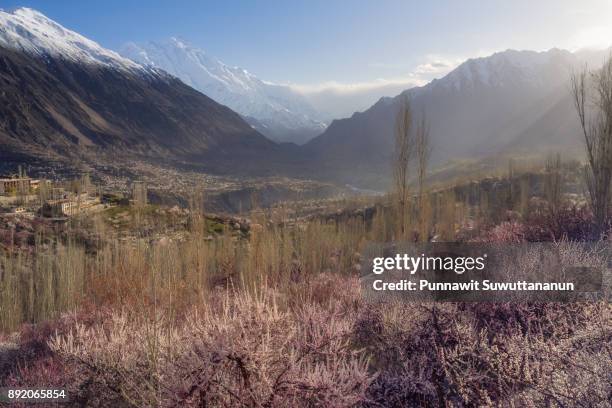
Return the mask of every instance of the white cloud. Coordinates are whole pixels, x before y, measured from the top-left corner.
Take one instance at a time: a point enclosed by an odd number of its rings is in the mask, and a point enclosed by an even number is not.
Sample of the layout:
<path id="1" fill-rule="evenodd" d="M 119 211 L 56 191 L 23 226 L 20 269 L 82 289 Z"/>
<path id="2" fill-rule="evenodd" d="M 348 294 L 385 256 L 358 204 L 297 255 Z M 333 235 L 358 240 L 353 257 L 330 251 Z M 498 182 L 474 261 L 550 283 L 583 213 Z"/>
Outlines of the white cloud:
<path id="1" fill-rule="evenodd" d="M 405 86 L 410 87 L 423 85 L 425 82 L 417 78 L 413 75 L 409 74 L 409 76 L 397 78 L 383 78 L 360 82 L 348 83 L 344 83 L 336 81 L 330 81 L 314 84 L 289 84 L 290 87 L 300 93 L 307 94 L 327 92 L 338 93 L 356 93 L 369 91 L 382 88 L 386 88 L 390 86 Z"/>
<path id="2" fill-rule="evenodd" d="M 298 92 L 305 94 L 321 93 L 350 94 L 374 91 L 378 89 L 383 90 L 387 90 L 391 88 L 402 87 L 405 89 L 416 86 L 422 86 L 434 78 L 442 76 L 449 72 L 466 59 L 462 58 L 451 58 L 433 54 L 422 57 L 422 62 L 414 67 L 404 75 L 387 78 L 380 78 L 367 81 L 349 83 L 338 81 L 329 81 L 313 84 L 287 84 L 293 89 Z M 393 64 L 387 63 L 375 62 L 368 65 L 372 67 L 395 69 L 401 68 L 402 64 Z M 382 94 L 378 96 L 390 96 Z"/>
<path id="3" fill-rule="evenodd" d="M 425 77 L 430 80 L 432 76 L 440 76 L 445 75 L 465 60 L 465 58 L 456 58 L 458 57 L 450 58 L 433 54 L 425 57 L 425 61 L 414 68 L 413 74 L 420 77 Z"/>
<path id="4" fill-rule="evenodd" d="M 417 64 L 410 67 L 400 64 L 375 62 L 367 65 L 368 67 L 406 72 L 403 74 L 358 82 L 345 82 L 334 80 L 311 84 L 287 84 L 294 90 L 304 95 L 312 104 L 316 108 L 330 119 L 349 116 L 353 113 L 367 109 L 383 96 L 394 96 L 409 88 L 425 85 L 433 79 L 442 77 L 463 62 L 466 58 L 445 56 L 436 54 L 430 54 L 422 57 Z"/>

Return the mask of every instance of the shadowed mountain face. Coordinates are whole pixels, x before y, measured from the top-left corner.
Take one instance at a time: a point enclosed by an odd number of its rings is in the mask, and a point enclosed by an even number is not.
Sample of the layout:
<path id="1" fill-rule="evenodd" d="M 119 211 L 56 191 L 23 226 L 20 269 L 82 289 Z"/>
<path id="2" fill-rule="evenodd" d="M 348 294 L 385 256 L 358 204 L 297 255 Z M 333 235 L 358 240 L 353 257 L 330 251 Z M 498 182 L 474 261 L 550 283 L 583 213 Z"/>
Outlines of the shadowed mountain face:
<path id="1" fill-rule="evenodd" d="M 572 70 L 587 58 L 565 51 L 553 49 L 547 52 L 517 51 L 506 51 L 487 57 L 467 61 L 446 76 L 423 87 L 411 89 L 394 98 L 383 98 L 369 109 L 350 118 L 334 121 L 323 134 L 309 142 L 305 147 L 320 165 L 320 171 L 350 184 L 373 186 L 389 179 L 394 141 L 394 122 L 402 98 L 409 98 L 415 118 L 425 114 L 431 126 L 432 164 L 441 164 L 452 160 L 475 159 L 497 154 L 529 154 L 562 151 L 575 151 L 581 148 L 582 141 L 570 94 L 570 77 Z M 603 60 L 594 55 L 588 55 L 592 61 Z"/>
<path id="2" fill-rule="evenodd" d="M 77 154 L 84 150 L 107 149 L 159 158 L 207 157 L 221 159 L 225 156 L 253 155 L 275 149 L 276 145 L 251 128 L 239 115 L 165 73 L 152 71 L 128 71 L 95 64 L 87 65 L 48 55 L 40 57 L 0 47 L 0 143 L 16 149 L 38 150 L 65 155 Z"/>
<path id="3" fill-rule="evenodd" d="M 139 65 L 56 23 L 35 10 L 23 8 L 10 12 L 0 11 L 0 143 L 4 155 L 24 153 L 34 156 L 62 157 L 76 159 L 86 156 L 96 159 L 96 154 L 126 158 L 133 157 L 180 162 L 188 161 L 195 166 L 204 163 L 209 167 L 224 167 L 237 172 L 263 157 L 273 158 L 279 147 L 252 128 L 241 116 L 163 71 Z"/>

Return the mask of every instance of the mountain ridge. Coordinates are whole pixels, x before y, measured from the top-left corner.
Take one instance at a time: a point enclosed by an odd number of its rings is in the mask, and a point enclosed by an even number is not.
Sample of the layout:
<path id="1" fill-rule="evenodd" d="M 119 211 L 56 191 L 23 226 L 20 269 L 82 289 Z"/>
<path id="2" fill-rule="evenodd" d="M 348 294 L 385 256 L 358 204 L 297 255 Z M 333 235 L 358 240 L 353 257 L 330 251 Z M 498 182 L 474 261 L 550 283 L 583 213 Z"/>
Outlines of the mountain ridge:
<path id="1" fill-rule="evenodd" d="M 71 30 L 67 29 L 36 10 L 22 6 L 9 12 L 0 9 L 0 45 L 6 48 L 17 49 L 32 54 L 36 54 L 43 57 L 47 55 L 63 58 L 78 62 L 108 66 L 129 71 L 147 73 L 145 67 L 141 66 L 111 50 L 102 47 L 95 42 Z"/>
<path id="2" fill-rule="evenodd" d="M 29 9 L 19 9 L 12 13 L 0 12 L 0 18 L 13 22 L 0 29 L 0 143 L 15 154 L 29 152 L 38 155 L 48 155 L 68 161 L 100 152 L 114 152 L 157 160 L 202 162 L 209 166 L 236 172 L 262 160 L 261 156 L 273 157 L 282 148 L 256 131 L 235 112 L 188 86 L 178 79 L 162 71 L 141 66 L 97 44 Z M 49 30 L 61 34 L 64 44 L 56 38 L 48 39 L 45 35 Z"/>
<path id="3" fill-rule="evenodd" d="M 326 127 L 324 123 L 318 119 L 319 115 L 306 99 L 288 87 L 261 80 L 243 68 L 230 66 L 183 40 L 175 37 L 159 42 L 149 42 L 143 45 L 128 43 L 123 46 L 120 54 L 145 66 L 160 68 L 183 80 L 183 82 L 204 93 L 216 101 L 229 107 L 243 116 L 254 127 L 262 133 L 276 141 L 303 143 L 322 132 Z"/>
<path id="4" fill-rule="evenodd" d="M 409 98 L 415 115 L 426 114 L 431 126 L 432 164 L 437 165 L 461 158 L 479 158 L 511 151 L 535 151 L 549 149 L 580 149 L 582 141 L 569 95 L 569 82 L 571 70 L 583 64 L 585 57 L 565 50 L 553 49 L 544 52 L 507 50 L 489 56 L 467 60 L 441 79 L 434 80 L 423 86 L 409 89 L 392 98 L 384 97 L 368 109 L 349 118 L 333 121 L 325 132 L 304 146 L 327 173 L 341 181 L 355 185 L 370 186 L 383 180 L 389 180 L 394 139 L 393 132 L 396 114 L 402 98 Z M 600 59 L 604 51 L 587 55 L 591 62 Z M 342 163 L 359 163 L 359 170 L 351 170 L 349 165 Z M 335 158 L 337 163 L 329 164 Z"/>

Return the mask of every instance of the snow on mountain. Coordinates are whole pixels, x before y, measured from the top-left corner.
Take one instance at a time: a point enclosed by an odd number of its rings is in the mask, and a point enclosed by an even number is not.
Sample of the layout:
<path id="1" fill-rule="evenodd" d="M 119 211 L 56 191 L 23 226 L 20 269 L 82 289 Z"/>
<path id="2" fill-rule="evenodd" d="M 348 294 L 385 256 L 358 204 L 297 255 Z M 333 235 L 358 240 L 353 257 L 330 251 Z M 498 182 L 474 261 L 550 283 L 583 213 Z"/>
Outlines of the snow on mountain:
<path id="1" fill-rule="evenodd" d="M 233 174 L 256 173 L 258 163 L 284 159 L 285 150 L 256 131 L 238 114 L 163 71 L 143 66 L 125 58 L 72 31 L 68 30 L 39 13 L 29 9 L 19 9 L 12 12 L 0 12 L 0 153 L 0 161 L 17 157 L 57 161 L 72 166 L 77 163 L 93 164 L 107 156 L 122 161 L 137 157 L 144 160 L 192 162 L 196 167 L 206 163 L 206 170 Z"/>
<path id="2" fill-rule="evenodd" d="M 184 82 L 244 116 L 255 127 L 275 140 L 302 142 L 322 132 L 326 126 L 319 119 L 319 115 L 302 96 L 293 91 L 288 87 L 269 83 L 261 80 L 244 69 L 230 66 L 177 38 L 171 38 L 162 42 L 151 42 L 142 46 L 132 43 L 126 44 L 121 51 L 122 55 L 144 65 L 160 68 L 179 78 Z"/>
<path id="3" fill-rule="evenodd" d="M 95 42 L 83 36 L 60 25 L 39 12 L 29 8 L 19 8 L 13 11 L 5 11 L 0 8 L 0 46 L 26 52 L 31 54 L 59 56 L 81 63 L 96 64 L 134 71 L 145 71 L 142 66 L 110 50 L 104 48 Z"/>
<path id="4" fill-rule="evenodd" d="M 321 168 L 342 182 L 357 186 L 373 188 L 388 179 L 395 137 L 394 124 L 398 110 L 405 97 L 409 97 L 413 111 L 417 115 L 425 114 L 430 124 L 431 164 L 436 165 L 466 159 L 473 160 L 504 153 L 535 155 L 552 151 L 573 152 L 582 150 L 580 132 L 570 92 L 570 73 L 588 60 L 593 69 L 608 51 L 575 54 L 564 50 L 553 49 L 545 52 L 506 50 L 487 57 L 468 60 L 443 77 L 421 87 L 408 89 L 395 98 L 382 98 L 370 108 L 349 118 L 333 121 L 325 132 L 308 143 L 305 148 L 316 157 L 315 161 Z M 336 167 L 325 169 L 324 164 L 334 162 Z"/>
<path id="5" fill-rule="evenodd" d="M 449 89 L 461 90 L 472 89 L 483 86 L 496 88 L 517 86 L 544 87 L 555 86 L 566 79 L 569 72 L 568 68 L 573 66 L 578 62 L 578 58 L 568 50 L 552 49 L 544 52 L 508 50 L 496 53 L 487 57 L 470 59 L 463 63 L 443 78 L 432 82 L 425 88 L 442 87 Z"/>
<path id="6" fill-rule="evenodd" d="M 48 56 L 57 57 L 80 63 L 97 65 L 155 76 L 164 75 L 159 68 L 177 77 L 187 84 L 241 114 L 250 125 L 275 140 L 302 143 L 322 132 L 325 128 L 317 113 L 304 98 L 287 87 L 264 82 L 243 69 L 229 66 L 180 40 L 174 39 L 158 44 L 152 43 L 142 48 L 131 43 L 123 49 L 124 56 L 101 46 L 94 41 L 64 27 L 37 11 L 29 8 L 19 8 L 12 11 L 0 10 L 0 46 L 43 57 Z"/>

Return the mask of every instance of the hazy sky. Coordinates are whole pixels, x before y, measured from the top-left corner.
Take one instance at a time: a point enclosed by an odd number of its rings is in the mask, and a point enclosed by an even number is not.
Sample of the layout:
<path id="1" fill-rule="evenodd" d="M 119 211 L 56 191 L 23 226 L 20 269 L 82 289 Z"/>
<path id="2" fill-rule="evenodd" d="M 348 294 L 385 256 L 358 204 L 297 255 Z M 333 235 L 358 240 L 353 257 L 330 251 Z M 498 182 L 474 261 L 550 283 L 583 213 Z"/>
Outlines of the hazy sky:
<path id="1" fill-rule="evenodd" d="M 293 84 L 297 89 L 317 97 L 338 94 L 370 95 L 395 94 L 400 90 L 442 75 L 466 58 L 485 55 L 508 48 L 542 50 L 554 47 L 573 49 L 588 47 L 602 48 L 612 44 L 612 0 L 463 0 L 448 1 L 369 0 L 249 1 L 145 0 L 130 1 L 36 0 L 0 1 L 0 7 L 8 9 L 20 6 L 35 8 L 67 27 L 79 32 L 109 48 L 118 49 L 127 41 L 142 42 L 178 36 L 203 49 L 230 65 L 242 66 L 261 78 L 272 82 Z"/>

